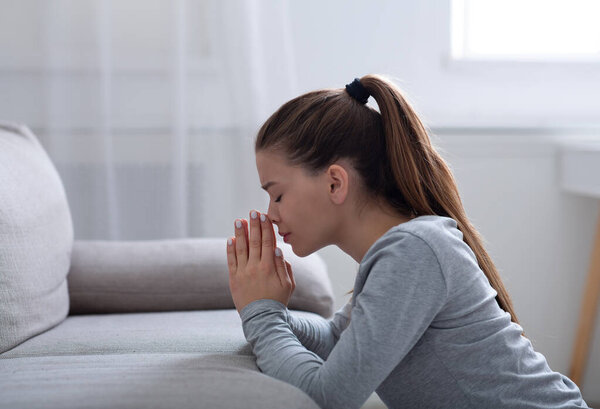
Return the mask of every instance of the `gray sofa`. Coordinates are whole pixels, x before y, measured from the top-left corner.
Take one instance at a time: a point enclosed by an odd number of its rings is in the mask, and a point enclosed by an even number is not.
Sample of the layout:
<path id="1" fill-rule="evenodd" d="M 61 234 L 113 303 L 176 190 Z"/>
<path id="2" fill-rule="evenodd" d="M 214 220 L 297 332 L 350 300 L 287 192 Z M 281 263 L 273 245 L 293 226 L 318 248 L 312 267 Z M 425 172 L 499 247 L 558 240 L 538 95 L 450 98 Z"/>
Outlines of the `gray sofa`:
<path id="1" fill-rule="evenodd" d="M 257 367 L 250 346 L 246 341 L 229 291 L 225 249 L 226 237 L 119 242 L 74 240 L 70 211 L 59 175 L 38 140 L 26 126 L 2 122 L 0 126 L 0 408 L 295 408 L 319 408 L 307 395 L 295 387 L 262 374 Z M 285 246 L 280 246 L 293 266 L 297 285 L 289 306 L 294 314 L 332 316 L 333 296 L 325 265 L 317 255 L 299 259 Z"/>

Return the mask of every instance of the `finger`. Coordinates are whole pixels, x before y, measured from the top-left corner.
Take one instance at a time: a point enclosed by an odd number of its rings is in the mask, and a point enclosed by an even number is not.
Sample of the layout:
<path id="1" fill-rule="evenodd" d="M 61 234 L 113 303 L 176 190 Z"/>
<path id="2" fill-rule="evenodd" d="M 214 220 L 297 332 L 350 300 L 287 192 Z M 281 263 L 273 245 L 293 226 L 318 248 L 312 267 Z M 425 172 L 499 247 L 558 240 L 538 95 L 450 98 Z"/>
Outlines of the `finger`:
<path id="1" fill-rule="evenodd" d="M 277 246 L 276 245 L 276 235 L 274 229 L 274 227 L 272 221 L 271 222 L 269 218 L 270 227 L 271 233 L 272 231 L 273 243 L 273 247 Z"/>
<path id="2" fill-rule="evenodd" d="M 260 223 L 262 231 L 262 254 L 271 256 L 275 246 L 275 235 L 274 231 L 273 226 L 269 218 L 265 214 L 261 214 L 260 217 L 261 222 Z"/>
<path id="3" fill-rule="evenodd" d="M 245 220 L 241 219 L 236 219 L 235 224 L 235 248 L 237 263 L 238 268 L 245 268 L 248 258 L 248 251 L 246 235 Z"/>
<path id="4" fill-rule="evenodd" d="M 248 259 L 250 263 L 258 264 L 260 260 L 261 256 L 262 242 L 261 235 L 262 237 L 261 230 L 262 229 L 258 211 L 252 210 L 250 213 L 250 222 L 249 245 L 249 254 Z"/>
<path id="5" fill-rule="evenodd" d="M 227 243 L 227 262 L 230 275 L 235 275 L 237 271 L 237 261 L 235 249 L 235 237 L 229 237 Z"/>
<path id="6" fill-rule="evenodd" d="M 280 248 L 276 247 L 274 251 L 275 255 L 275 264 L 277 273 L 281 283 L 282 287 L 291 287 L 291 282 L 288 275 L 282 252 Z"/>
<path id="7" fill-rule="evenodd" d="M 285 261 L 285 262 L 287 269 L 288 274 L 291 281 L 292 287 L 292 291 L 295 290 L 296 285 L 292 269 L 291 265 L 289 262 Z"/>
<path id="8" fill-rule="evenodd" d="M 249 227 L 248 222 L 246 219 L 242 219 L 242 223 L 244 231 L 244 235 L 246 248 L 246 253 L 248 256 L 249 252 L 248 244 L 249 232 Z"/>

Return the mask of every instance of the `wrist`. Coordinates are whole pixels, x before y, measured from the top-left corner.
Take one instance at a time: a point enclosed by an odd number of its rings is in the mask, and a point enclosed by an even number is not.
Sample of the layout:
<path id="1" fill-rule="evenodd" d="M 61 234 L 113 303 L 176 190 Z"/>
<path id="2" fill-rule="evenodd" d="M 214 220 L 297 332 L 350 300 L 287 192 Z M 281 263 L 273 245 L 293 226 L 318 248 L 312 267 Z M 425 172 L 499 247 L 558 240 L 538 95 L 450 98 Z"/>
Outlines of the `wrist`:
<path id="1" fill-rule="evenodd" d="M 253 300 L 238 310 L 240 316 L 243 322 L 244 321 L 248 320 L 262 312 L 269 311 L 287 311 L 287 306 L 280 301 L 274 299 L 264 298 L 262 299 Z"/>

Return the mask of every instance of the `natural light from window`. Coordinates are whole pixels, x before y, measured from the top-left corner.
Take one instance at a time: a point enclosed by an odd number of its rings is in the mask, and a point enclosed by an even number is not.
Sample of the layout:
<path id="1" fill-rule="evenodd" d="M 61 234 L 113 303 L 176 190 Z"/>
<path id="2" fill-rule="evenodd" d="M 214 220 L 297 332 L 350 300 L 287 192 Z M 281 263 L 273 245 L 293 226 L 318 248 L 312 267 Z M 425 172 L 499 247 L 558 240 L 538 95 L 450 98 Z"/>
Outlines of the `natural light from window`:
<path id="1" fill-rule="evenodd" d="M 451 21 L 451 53 L 454 60 L 485 60 L 600 61 L 600 0 L 452 0 Z"/>

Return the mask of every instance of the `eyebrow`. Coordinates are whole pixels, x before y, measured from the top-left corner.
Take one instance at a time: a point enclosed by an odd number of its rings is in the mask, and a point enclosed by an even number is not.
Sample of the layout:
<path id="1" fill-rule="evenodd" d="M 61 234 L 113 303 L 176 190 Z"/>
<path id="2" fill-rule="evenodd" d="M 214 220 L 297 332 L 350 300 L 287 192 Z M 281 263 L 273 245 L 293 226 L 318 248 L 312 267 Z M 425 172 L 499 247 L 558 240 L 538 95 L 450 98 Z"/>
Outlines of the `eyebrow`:
<path id="1" fill-rule="evenodd" d="M 271 182 L 268 182 L 264 185 L 261 187 L 266 191 L 268 191 L 268 188 L 272 185 L 276 184 L 278 182 L 273 181 L 269 181 Z"/>

